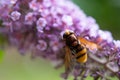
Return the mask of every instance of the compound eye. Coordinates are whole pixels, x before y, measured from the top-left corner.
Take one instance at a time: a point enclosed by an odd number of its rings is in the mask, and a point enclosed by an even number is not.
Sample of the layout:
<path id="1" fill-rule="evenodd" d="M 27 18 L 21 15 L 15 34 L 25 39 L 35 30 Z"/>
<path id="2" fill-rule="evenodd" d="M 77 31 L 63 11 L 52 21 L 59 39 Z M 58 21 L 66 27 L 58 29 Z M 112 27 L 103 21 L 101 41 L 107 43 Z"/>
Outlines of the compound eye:
<path id="1" fill-rule="evenodd" d="M 65 34 L 63 35 L 63 39 L 67 38 L 69 36 Z"/>

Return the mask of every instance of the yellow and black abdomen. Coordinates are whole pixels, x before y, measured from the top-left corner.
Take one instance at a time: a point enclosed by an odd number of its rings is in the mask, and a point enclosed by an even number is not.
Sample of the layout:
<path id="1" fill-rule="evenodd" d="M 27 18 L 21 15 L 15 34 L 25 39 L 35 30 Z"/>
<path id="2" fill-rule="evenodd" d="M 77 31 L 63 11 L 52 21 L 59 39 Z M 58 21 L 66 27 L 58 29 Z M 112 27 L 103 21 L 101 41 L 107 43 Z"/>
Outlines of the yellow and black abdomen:
<path id="1" fill-rule="evenodd" d="M 84 46 L 80 45 L 81 46 L 80 50 L 79 48 L 76 54 L 77 63 L 78 62 L 83 63 L 87 61 L 87 50 Z"/>

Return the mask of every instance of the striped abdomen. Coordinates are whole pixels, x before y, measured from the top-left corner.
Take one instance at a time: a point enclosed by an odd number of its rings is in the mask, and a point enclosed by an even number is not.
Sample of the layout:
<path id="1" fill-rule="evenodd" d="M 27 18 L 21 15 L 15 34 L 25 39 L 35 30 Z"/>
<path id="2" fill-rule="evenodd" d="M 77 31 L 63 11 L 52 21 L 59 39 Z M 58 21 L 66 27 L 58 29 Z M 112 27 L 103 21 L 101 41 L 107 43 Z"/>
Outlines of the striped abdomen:
<path id="1" fill-rule="evenodd" d="M 76 57 L 77 62 L 83 63 L 87 61 L 87 51 L 85 47 L 83 45 L 79 44 L 75 46 L 73 50 L 74 50 L 74 55 L 75 53 Z"/>
<path id="2" fill-rule="evenodd" d="M 78 62 L 83 63 L 87 61 L 87 51 L 85 47 L 81 45 L 81 49 L 75 54 L 77 55 L 76 58 Z"/>

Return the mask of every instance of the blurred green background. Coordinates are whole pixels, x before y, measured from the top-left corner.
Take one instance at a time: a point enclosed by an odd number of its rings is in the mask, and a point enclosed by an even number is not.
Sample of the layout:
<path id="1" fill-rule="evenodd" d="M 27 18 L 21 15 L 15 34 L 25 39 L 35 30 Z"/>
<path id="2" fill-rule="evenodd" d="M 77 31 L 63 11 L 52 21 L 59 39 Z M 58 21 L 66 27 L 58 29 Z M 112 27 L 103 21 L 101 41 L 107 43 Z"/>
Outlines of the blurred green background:
<path id="1" fill-rule="evenodd" d="M 96 19 L 96 21 L 99 25 L 102 30 L 107 30 L 111 31 L 114 38 L 115 39 L 120 39 L 120 35 L 119 37 L 120 31 L 120 19 L 119 21 L 120 17 L 120 0 L 72 0 L 78 5 L 80 5 L 80 8 L 84 10 L 85 13 L 89 16 L 91 16 Z"/>
<path id="2" fill-rule="evenodd" d="M 65 71 L 64 70 L 63 67 L 59 69 L 54 69 L 51 63 L 47 60 L 45 60 L 38 58 L 34 60 L 32 60 L 30 59 L 30 55 L 28 54 L 25 56 L 21 56 L 16 49 L 8 47 L 7 46 L 4 50 L 0 49 L 0 80 L 64 80 L 60 78 L 60 74 Z M 101 26 L 99 27 L 103 30 L 108 30 L 112 32 L 114 39 L 120 39 L 120 35 L 119 37 L 120 31 L 119 32 L 120 26 L 120 15 L 120 0 L 72 0 L 78 5 L 80 5 L 80 8 L 89 16 L 91 16 L 96 19 L 96 22 Z M 4 41 L 4 37 L 0 35 L 0 46 Z M 86 79 L 89 80 L 93 80 L 90 77 Z M 73 78 L 72 76 L 71 79 L 67 79 L 70 80 L 74 79 Z M 118 80 L 116 79 L 111 79 L 114 80 Z"/>

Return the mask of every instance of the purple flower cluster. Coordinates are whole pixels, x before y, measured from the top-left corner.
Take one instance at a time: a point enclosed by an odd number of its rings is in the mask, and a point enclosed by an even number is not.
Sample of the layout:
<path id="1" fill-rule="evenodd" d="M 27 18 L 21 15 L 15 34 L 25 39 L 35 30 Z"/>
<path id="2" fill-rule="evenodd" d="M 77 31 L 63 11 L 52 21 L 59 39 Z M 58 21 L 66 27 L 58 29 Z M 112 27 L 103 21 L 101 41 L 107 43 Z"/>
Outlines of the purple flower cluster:
<path id="1" fill-rule="evenodd" d="M 0 22 L 1 20 L 0 27 L 0 33 L 7 36 L 11 44 L 17 46 L 20 52 L 20 53 L 24 55 L 27 50 L 32 50 L 32 55 L 31 53 L 32 58 L 37 57 L 43 57 L 43 58 L 51 60 L 51 62 L 56 63 L 55 65 L 58 67 L 64 63 L 64 54 L 65 56 L 64 48 L 62 48 L 66 45 L 64 44 L 60 34 L 63 31 L 67 29 L 74 31 L 77 36 L 80 36 L 89 40 L 95 43 L 101 47 L 101 49 L 95 50 L 94 51 L 88 50 L 88 60 L 85 65 L 79 64 L 75 65 L 75 66 L 72 72 L 71 72 L 75 78 L 73 79 L 76 80 L 80 76 L 81 80 L 84 80 L 87 76 L 91 76 L 95 79 L 93 80 L 98 80 L 99 78 L 103 79 L 108 80 L 109 76 L 117 76 L 119 79 L 120 77 L 120 41 L 118 40 L 113 40 L 111 33 L 107 31 L 100 30 L 98 25 L 95 20 L 91 17 L 90 16 L 86 16 L 84 12 L 70 0 L 18 0 L 0 0 Z M 67 72 L 62 75 L 62 77 L 67 78 L 69 73 Z"/>

